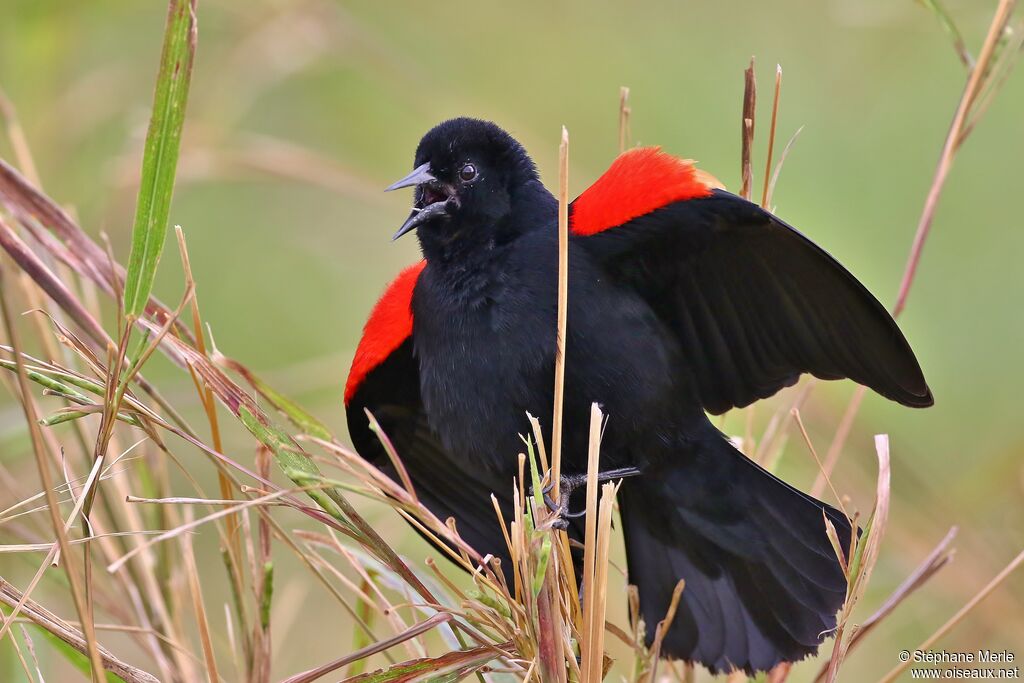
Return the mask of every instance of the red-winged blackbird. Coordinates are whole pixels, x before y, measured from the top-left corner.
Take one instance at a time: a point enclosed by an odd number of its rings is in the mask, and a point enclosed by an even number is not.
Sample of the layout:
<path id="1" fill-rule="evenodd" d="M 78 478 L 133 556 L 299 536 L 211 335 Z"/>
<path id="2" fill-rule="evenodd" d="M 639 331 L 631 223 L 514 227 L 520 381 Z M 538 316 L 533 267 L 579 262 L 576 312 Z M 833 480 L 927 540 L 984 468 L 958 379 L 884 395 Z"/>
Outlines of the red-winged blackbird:
<path id="1" fill-rule="evenodd" d="M 636 467 L 641 474 L 624 480 L 619 495 L 630 582 L 637 585 L 649 642 L 680 577 L 686 582 L 678 612 L 661 648 L 663 655 L 701 663 L 713 670 L 762 670 L 812 654 L 835 626 L 847 585 L 822 521 L 827 514 L 848 552 L 851 524 L 840 512 L 781 481 L 738 452 L 707 418 L 772 395 L 807 372 L 824 379 L 850 378 L 905 406 L 925 407 L 934 401 L 911 349 L 887 311 L 845 268 L 807 238 L 759 206 L 705 183 L 693 165 L 650 147 L 627 151 L 570 206 L 569 288 L 563 473 L 585 473 L 590 405 L 597 401 L 609 417 L 601 448 L 601 470 Z M 478 550 L 510 562 L 489 494 L 497 496 L 506 519 L 512 518 L 511 490 L 529 414 L 552 415 L 557 295 L 557 201 L 540 181 L 535 166 L 521 145 L 493 123 L 459 117 L 429 131 L 417 147 L 413 172 L 388 189 L 415 186 L 415 207 L 395 237 L 416 229 L 425 260 L 401 273 L 374 308 L 353 361 L 345 392 L 350 433 L 358 452 L 394 475 L 377 438 L 369 431 L 364 408 L 374 414 L 402 457 L 421 499 L 442 519 L 453 516 L 463 537 Z M 568 520 L 570 535 L 581 539 L 582 524 Z"/>

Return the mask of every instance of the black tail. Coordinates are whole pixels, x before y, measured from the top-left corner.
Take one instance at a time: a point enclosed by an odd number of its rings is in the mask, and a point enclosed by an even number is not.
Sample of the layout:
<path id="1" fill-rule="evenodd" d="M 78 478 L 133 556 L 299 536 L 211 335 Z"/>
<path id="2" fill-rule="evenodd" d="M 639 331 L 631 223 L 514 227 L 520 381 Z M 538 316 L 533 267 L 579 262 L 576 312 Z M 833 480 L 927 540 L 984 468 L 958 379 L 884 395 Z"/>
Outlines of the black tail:
<path id="1" fill-rule="evenodd" d="M 623 481 L 620 497 L 631 584 L 638 585 L 641 612 L 646 623 L 648 644 L 653 640 L 656 624 L 664 618 L 674 588 L 681 577 L 686 582 L 676 616 L 662 644 L 662 656 L 697 662 L 716 672 L 735 668 L 747 671 L 766 670 L 783 661 L 796 661 L 814 653 L 836 625 L 836 614 L 846 594 L 846 581 L 825 530 L 823 511 L 828 515 L 848 553 L 851 525 L 842 513 L 784 483 L 747 458 L 715 432 L 699 442 L 693 452 L 661 470 Z"/>

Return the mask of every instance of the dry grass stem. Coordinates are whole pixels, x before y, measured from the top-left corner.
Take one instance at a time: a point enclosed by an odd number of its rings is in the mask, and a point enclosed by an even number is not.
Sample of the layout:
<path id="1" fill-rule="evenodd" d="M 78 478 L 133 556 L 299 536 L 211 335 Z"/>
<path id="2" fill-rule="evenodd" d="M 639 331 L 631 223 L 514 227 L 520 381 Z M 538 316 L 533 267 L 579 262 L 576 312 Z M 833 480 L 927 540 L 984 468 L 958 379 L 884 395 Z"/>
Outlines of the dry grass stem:
<path id="1" fill-rule="evenodd" d="M 965 139 L 964 132 L 977 97 L 983 86 L 999 41 L 1005 33 L 1015 5 L 1015 0 L 1000 0 L 977 60 L 970 72 L 967 82 L 951 123 L 917 228 L 893 310 L 893 316 L 898 317 L 903 311 L 919 265 L 924 246 L 930 233 L 940 197 L 957 152 Z"/>
<path id="2" fill-rule="evenodd" d="M 858 602 L 865 592 L 879 555 L 881 542 L 886 529 L 891 496 L 891 474 L 888 435 L 875 435 L 875 445 L 879 464 L 875 505 L 861 537 L 856 534 L 856 520 L 853 520 L 847 576 L 847 596 L 839 614 L 830 661 L 825 673 L 825 680 L 830 683 L 837 680 L 840 667 L 848 651 L 849 643 L 845 638 L 846 627 Z"/>
<path id="3" fill-rule="evenodd" d="M 23 613 L 33 623 L 59 638 L 77 651 L 88 656 L 89 651 L 86 637 L 80 628 L 73 626 L 30 598 L 26 598 L 19 590 L 0 576 L 0 602 L 10 607 L 21 604 Z M 157 678 L 142 670 L 121 661 L 110 652 L 98 644 L 95 649 L 100 658 L 101 667 L 99 671 L 110 671 L 129 683 L 159 683 Z"/>
<path id="4" fill-rule="evenodd" d="M 954 526 L 910 576 L 906 578 L 871 616 L 859 625 L 851 637 L 846 649 L 847 656 L 880 622 L 888 616 L 906 599 L 920 588 L 942 568 L 951 562 L 954 554 L 950 547 L 958 529 Z M 829 668 L 827 664 L 818 671 L 815 681 L 824 680 Z"/>
<path id="5" fill-rule="evenodd" d="M 618 133 L 618 146 L 619 154 L 623 153 L 629 144 L 630 132 L 629 128 L 631 111 L 629 104 L 629 99 L 630 89 L 624 86 L 620 87 L 619 106 Z"/>
<path id="6" fill-rule="evenodd" d="M 741 128 L 741 180 L 740 197 L 750 200 L 753 185 L 752 166 L 752 151 L 753 147 L 756 104 L 756 83 L 754 67 L 754 58 L 752 57 L 749 65 L 744 74 L 744 89 Z"/>
<path id="7" fill-rule="evenodd" d="M 64 522 L 61 518 L 54 490 L 54 484 L 44 440 L 30 395 L 29 382 L 20 349 L 19 333 L 12 320 L 3 283 L 3 274 L 0 270 L 0 303 L 5 331 L 14 351 L 19 389 L 23 398 L 21 402 L 30 434 L 41 483 L 46 496 L 48 510 L 59 548 L 65 559 L 64 566 L 73 602 L 83 624 L 87 652 L 92 668 L 92 678 L 98 683 L 103 667 L 87 603 L 86 594 L 76 560 L 70 554 L 70 544 Z M 8 629 L 10 621 L 4 623 L 4 632 Z"/>
<path id="8" fill-rule="evenodd" d="M 183 533 L 179 538 L 187 581 L 198 628 L 206 668 L 207 680 L 211 683 L 219 683 L 218 669 L 201 587 L 201 580 L 195 558 L 191 536 Z M 191 521 L 191 515 L 186 514 L 186 520 Z"/>
<path id="9" fill-rule="evenodd" d="M 1000 0 L 989 27 L 977 62 L 967 60 L 970 67 L 968 78 L 958 103 L 933 176 L 918 223 L 902 276 L 895 303 L 891 311 L 894 318 L 898 318 L 904 310 L 934 219 L 945 184 L 959 150 L 1004 81 L 1001 75 L 1008 72 L 1019 55 L 1023 37 L 1014 51 L 1004 54 L 1000 62 L 1002 69 L 993 69 L 993 59 L 1001 39 L 1006 33 L 1016 4 L 1015 0 Z M 866 389 L 858 386 L 846 410 L 826 457 L 826 471 L 830 473 L 841 455 L 842 446 L 856 417 Z M 824 480 L 819 476 L 811 493 L 823 491 Z M 981 110 L 974 108 L 983 90 Z M 949 19 L 940 11 L 944 23 Z M 1023 21 L 1017 32 L 1024 30 Z"/>
<path id="10" fill-rule="evenodd" d="M 1017 569 L 1024 563 L 1024 551 L 1021 551 L 1017 556 L 953 616 L 915 649 L 917 651 L 924 651 L 929 649 L 956 626 L 979 604 L 984 600 L 997 588 Z M 912 659 L 893 668 L 886 676 L 881 679 L 880 683 L 890 683 L 898 678 L 911 664 Z"/>
<path id="11" fill-rule="evenodd" d="M 826 456 L 811 488 L 810 494 L 815 497 L 820 497 L 827 482 L 831 486 L 829 479 L 841 454 L 854 422 L 862 401 L 866 393 L 866 388 L 859 385 L 855 389 L 852 397 L 846 408 L 827 451 Z"/>
<path id="12" fill-rule="evenodd" d="M 769 131 L 768 144 L 761 202 L 761 206 L 769 211 L 770 209 L 768 202 L 770 197 L 769 191 L 771 186 L 770 179 L 772 175 L 772 165 L 776 133 L 778 110 L 779 110 L 782 76 L 782 70 L 781 65 L 777 65 L 772 108 Z"/>
<path id="13" fill-rule="evenodd" d="M 552 496 L 557 500 L 560 493 L 560 487 L 564 392 L 568 289 L 568 268 L 569 234 L 568 215 L 569 135 L 567 129 L 563 126 L 559 151 L 558 234 L 558 290 L 555 369 L 554 388 L 554 410 L 552 424 L 551 455 L 551 474 Z"/>
<path id="14" fill-rule="evenodd" d="M 608 557 L 600 557 L 598 533 L 599 518 L 598 503 L 598 481 L 600 445 L 603 415 L 596 402 L 591 408 L 591 414 L 586 491 L 586 503 L 583 574 L 581 583 L 584 595 L 583 616 L 584 620 L 580 643 L 582 683 L 593 683 L 602 680 L 603 649 L 601 641 L 604 633 L 604 612 L 598 609 L 599 593 L 607 585 L 607 576 L 602 582 L 598 577 L 598 565 L 602 574 L 606 572 Z"/>
<path id="15" fill-rule="evenodd" d="M 351 662 L 366 658 L 372 654 L 405 642 L 415 637 L 451 620 L 451 614 L 439 613 L 419 623 L 392 637 L 379 642 L 360 651 L 355 652 L 311 670 L 289 677 L 282 683 L 310 683 L 321 677 L 347 665 Z"/>
<path id="16" fill-rule="evenodd" d="M 853 519 L 845 509 L 843 500 L 834 486 L 830 478 L 827 474 L 807 431 L 804 425 L 798 408 L 791 408 L 791 414 L 800 431 L 802 437 L 819 470 L 819 476 L 823 475 L 839 508 L 848 519 Z"/>

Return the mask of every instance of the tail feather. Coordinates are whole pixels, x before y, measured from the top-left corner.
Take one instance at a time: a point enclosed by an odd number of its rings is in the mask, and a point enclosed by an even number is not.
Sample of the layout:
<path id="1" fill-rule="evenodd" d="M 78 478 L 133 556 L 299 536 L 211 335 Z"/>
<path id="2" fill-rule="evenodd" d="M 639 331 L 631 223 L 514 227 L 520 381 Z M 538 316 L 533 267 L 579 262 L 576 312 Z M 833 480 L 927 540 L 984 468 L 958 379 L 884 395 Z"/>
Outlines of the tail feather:
<path id="1" fill-rule="evenodd" d="M 689 454 L 660 471 L 625 481 L 620 495 L 631 582 L 639 587 L 641 612 L 648 626 L 648 642 L 653 639 L 654 625 L 664 618 L 675 585 L 680 578 L 686 581 L 680 605 L 662 646 L 662 655 L 698 662 L 715 671 L 742 669 L 750 672 L 769 669 L 781 661 L 796 661 L 812 654 L 836 625 L 836 614 L 846 595 L 846 581 L 827 535 L 822 514 L 829 516 L 847 553 L 851 527 L 844 514 L 780 481 L 737 451 L 716 432 L 699 441 Z"/>

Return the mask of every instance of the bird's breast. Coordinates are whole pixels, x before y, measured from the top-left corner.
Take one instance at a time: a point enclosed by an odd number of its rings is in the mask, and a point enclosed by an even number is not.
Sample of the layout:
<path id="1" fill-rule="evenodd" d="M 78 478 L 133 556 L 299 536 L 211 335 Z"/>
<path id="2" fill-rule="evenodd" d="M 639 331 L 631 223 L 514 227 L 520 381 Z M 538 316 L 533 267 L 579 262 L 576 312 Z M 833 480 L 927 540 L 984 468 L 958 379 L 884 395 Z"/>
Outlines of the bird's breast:
<path id="1" fill-rule="evenodd" d="M 421 392 L 429 423 L 449 452 L 471 464 L 492 464 L 503 469 L 512 463 L 521 446 L 517 435 L 527 431 L 526 411 L 538 413 L 546 402 L 550 406 L 549 388 L 537 381 L 542 377 L 550 378 L 553 365 L 554 320 L 547 324 L 546 316 L 519 315 L 514 311 L 515 305 L 500 298 L 489 298 L 474 303 L 432 302 L 416 312 L 415 353 L 420 369 Z"/>
<path id="2" fill-rule="evenodd" d="M 415 352 L 420 371 L 421 393 L 430 425 L 452 456 L 474 466 L 485 464 L 512 473 L 523 446 L 520 436 L 530 431 L 527 413 L 537 416 L 548 429 L 553 403 L 557 285 L 547 252 L 538 258 L 491 272 L 484 295 L 470 298 L 431 277 L 428 265 L 414 296 Z M 566 355 L 565 452 L 585 463 L 590 405 L 599 402 L 610 419 L 608 454 L 619 444 L 642 444 L 674 423 L 682 412 L 691 412 L 690 395 L 675 339 L 640 297 L 617 288 L 577 252 L 570 255 L 570 287 Z"/>

